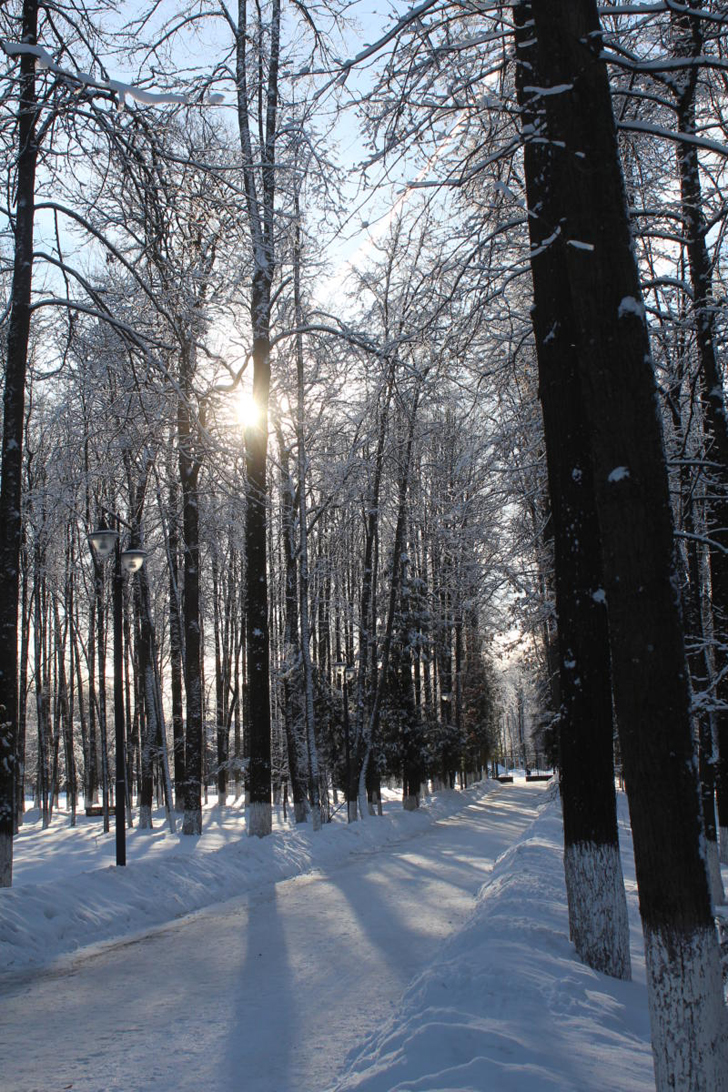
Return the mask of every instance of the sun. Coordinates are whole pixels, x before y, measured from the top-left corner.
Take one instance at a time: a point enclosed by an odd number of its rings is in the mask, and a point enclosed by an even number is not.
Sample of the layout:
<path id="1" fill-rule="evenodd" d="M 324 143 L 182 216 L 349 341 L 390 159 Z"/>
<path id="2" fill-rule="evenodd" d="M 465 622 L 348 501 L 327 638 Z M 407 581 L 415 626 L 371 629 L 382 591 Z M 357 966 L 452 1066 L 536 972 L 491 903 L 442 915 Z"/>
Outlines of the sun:
<path id="1" fill-rule="evenodd" d="M 237 392 L 234 397 L 234 411 L 238 424 L 245 429 L 256 426 L 260 420 L 260 409 L 250 390 L 245 389 Z"/>

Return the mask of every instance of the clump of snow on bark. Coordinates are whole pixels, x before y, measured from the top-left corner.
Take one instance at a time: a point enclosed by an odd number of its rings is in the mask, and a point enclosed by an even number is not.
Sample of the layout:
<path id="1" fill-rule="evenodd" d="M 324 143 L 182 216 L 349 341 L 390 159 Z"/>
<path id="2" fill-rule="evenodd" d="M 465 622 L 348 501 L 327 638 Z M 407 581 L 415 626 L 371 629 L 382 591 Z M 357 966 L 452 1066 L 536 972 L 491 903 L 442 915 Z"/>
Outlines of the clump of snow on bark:
<path id="1" fill-rule="evenodd" d="M 628 315 L 634 315 L 644 321 L 645 313 L 644 303 L 630 296 L 626 296 L 621 301 L 618 308 L 618 318 L 622 318 Z"/>
<path id="2" fill-rule="evenodd" d="M 629 468 L 625 466 L 618 466 L 612 470 L 608 476 L 607 481 L 610 483 L 616 483 L 629 478 L 630 474 Z"/>

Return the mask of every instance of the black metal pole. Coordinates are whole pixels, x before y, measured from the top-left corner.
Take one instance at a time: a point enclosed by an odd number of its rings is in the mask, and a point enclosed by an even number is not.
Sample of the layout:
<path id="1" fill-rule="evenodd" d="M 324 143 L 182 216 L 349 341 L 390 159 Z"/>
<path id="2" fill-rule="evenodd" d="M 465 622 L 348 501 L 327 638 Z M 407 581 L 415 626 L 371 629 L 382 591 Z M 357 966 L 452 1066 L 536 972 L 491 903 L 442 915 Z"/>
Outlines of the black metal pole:
<path id="1" fill-rule="evenodd" d="M 116 866 L 126 866 L 126 838 L 125 815 L 126 790 L 125 755 L 125 739 L 123 681 L 122 604 L 123 578 L 122 574 L 120 541 L 117 539 L 115 550 L 115 562 L 113 595 L 114 625 L 114 702 L 116 757 L 116 789 L 115 796 L 116 810 L 115 814 L 116 828 Z"/>

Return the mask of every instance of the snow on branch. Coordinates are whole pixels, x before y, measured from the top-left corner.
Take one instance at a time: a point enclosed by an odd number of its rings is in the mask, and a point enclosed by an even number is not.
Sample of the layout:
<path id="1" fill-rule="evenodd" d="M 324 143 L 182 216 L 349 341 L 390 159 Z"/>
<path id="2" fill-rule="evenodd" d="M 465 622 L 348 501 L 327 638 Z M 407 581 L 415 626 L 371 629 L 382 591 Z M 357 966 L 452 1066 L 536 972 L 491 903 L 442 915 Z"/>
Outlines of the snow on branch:
<path id="1" fill-rule="evenodd" d="M 188 105 L 201 100 L 188 94 L 150 92 L 132 84 L 116 80 L 99 80 L 84 72 L 72 72 L 55 63 L 52 57 L 43 47 L 0 39 L 0 45 L 7 56 L 11 58 L 23 55 L 30 55 L 36 57 L 36 67 L 41 70 L 46 70 L 75 85 L 83 87 L 95 92 L 110 92 L 117 96 L 120 108 L 130 99 L 144 105 Z M 204 101 L 208 104 L 217 105 L 223 101 L 223 96 L 218 94 L 209 94 Z"/>
<path id="2" fill-rule="evenodd" d="M 682 133 L 652 123 L 635 120 L 623 120 L 618 123 L 618 128 L 625 131 L 639 132 L 664 138 L 676 142 L 691 144 L 703 149 L 728 157 L 728 145 L 703 137 L 686 133 Z"/>
<path id="3" fill-rule="evenodd" d="M 703 21 L 711 22 L 721 25 L 728 21 L 728 17 L 720 12 L 714 12 L 704 8 L 696 8 L 690 3 L 680 3 L 675 0 L 662 0 L 662 2 L 652 3 L 616 3 L 598 5 L 599 16 L 618 16 L 639 14 L 652 15 L 674 12 L 680 14 L 688 14 Z"/>

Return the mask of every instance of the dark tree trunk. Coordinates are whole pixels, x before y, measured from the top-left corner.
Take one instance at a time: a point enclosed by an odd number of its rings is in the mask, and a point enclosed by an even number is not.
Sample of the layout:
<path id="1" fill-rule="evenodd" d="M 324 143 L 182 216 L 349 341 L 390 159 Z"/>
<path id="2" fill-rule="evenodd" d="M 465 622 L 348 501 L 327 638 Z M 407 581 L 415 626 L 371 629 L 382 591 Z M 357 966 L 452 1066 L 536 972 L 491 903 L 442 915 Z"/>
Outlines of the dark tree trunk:
<path id="1" fill-rule="evenodd" d="M 87 658 L 89 709 L 89 757 L 88 778 L 85 801 L 87 805 L 96 803 L 98 798 L 99 778 L 99 752 L 96 726 L 97 722 L 96 665 L 96 624 L 95 619 L 96 599 L 94 594 L 89 611 L 89 620 L 87 650 Z"/>
<path id="2" fill-rule="evenodd" d="M 709 681 L 712 675 L 711 664 L 707 652 L 701 607 L 701 562 L 696 532 L 696 523 L 694 515 L 694 499 L 686 481 L 681 491 L 685 500 L 686 510 L 684 520 L 685 531 L 689 537 L 686 544 L 687 562 L 687 580 L 683 595 L 687 634 L 694 647 L 687 657 L 693 679 L 702 677 Z M 707 860 L 712 899 L 715 906 L 725 901 L 718 853 L 715 796 L 714 736 L 712 710 L 700 706 L 695 713 L 698 728 L 699 766 L 703 821 L 707 847 Z M 687 477 L 687 468 L 683 468 L 683 476 Z"/>
<path id="3" fill-rule="evenodd" d="M 187 704 L 187 718 L 185 738 L 185 777 L 183 834 L 196 835 L 202 833 L 202 803 L 201 794 L 203 746 L 201 656 L 201 633 L 199 579 L 199 504 L 198 493 L 199 465 L 194 456 L 190 401 L 192 397 L 192 362 L 189 355 L 193 350 L 188 345 L 183 351 L 181 375 L 181 396 L 178 407 L 179 472 L 182 492 L 184 576 L 183 611 L 185 657 L 185 684 Z"/>
<path id="4" fill-rule="evenodd" d="M 402 577 L 402 554 L 404 549 L 407 514 L 407 501 L 416 419 L 422 388 L 419 384 L 413 396 L 398 484 L 397 513 L 394 542 L 392 547 L 391 580 L 384 637 L 381 650 L 381 666 L 379 667 L 365 739 L 366 749 L 359 781 L 360 811 L 365 814 L 364 790 L 366 785 L 369 812 L 373 813 L 372 805 L 376 802 L 378 814 L 382 815 L 381 789 L 380 776 L 372 761 L 372 753 L 378 734 L 382 703 L 389 669 L 396 610 Z"/>
<path id="5" fill-rule="evenodd" d="M 21 601 L 21 619 L 18 722 L 16 788 L 16 828 L 19 828 L 23 821 L 25 798 L 25 767 L 27 724 L 28 670 L 31 612 L 32 608 L 30 586 L 30 577 L 27 550 L 23 547 L 21 562 L 23 582 Z"/>
<path id="6" fill-rule="evenodd" d="M 591 967 L 619 978 L 630 978 L 629 929 L 619 847 L 614 780 L 612 703 L 609 640 L 591 462 L 580 385 L 570 286 L 562 256 L 548 242 L 560 221 L 553 195 L 558 186 L 559 157 L 544 139 L 546 125 L 538 94 L 525 89 L 541 86 L 529 3 L 516 7 L 517 87 L 522 116 L 534 290 L 533 322 L 539 369 L 539 389 L 545 433 L 555 561 L 555 591 L 558 620 L 560 776 L 565 842 L 564 860 L 571 936 L 580 957 Z"/>
<path id="7" fill-rule="evenodd" d="M 246 618 L 249 718 L 249 793 L 248 834 L 263 837 L 271 832 L 271 720 L 270 713 L 267 551 L 267 474 L 268 406 L 270 381 L 269 338 L 267 325 L 270 312 L 270 283 L 259 273 L 253 283 L 252 311 L 255 334 L 253 349 L 253 396 L 258 420 L 246 429 L 246 529 L 245 548 L 246 570 Z"/>
<path id="8" fill-rule="evenodd" d="M 50 775 L 49 771 L 51 738 L 49 700 L 49 682 L 47 674 L 47 658 L 45 646 L 46 633 L 44 611 L 44 599 L 42 582 L 40 544 L 36 538 L 34 564 L 35 597 L 34 604 L 34 666 L 38 747 L 37 770 L 38 792 L 42 814 L 42 825 L 44 830 L 50 823 L 49 787 Z"/>
<path id="9" fill-rule="evenodd" d="M 376 546 L 381 486 L 390 407 L 395 379 L 395 360 L 389 360 L 378 423 L 377 445 L 373 465 L 371 486 L 366 497 L 365 522 L 366 526 L 360 596 L 359 637 L 359 664 L 357 678 L 355 712 L 351 759 L 355 767 L 352 776 L 359 785 L 359 794 L 363 816 L 364 786 L 369 745 L 367 739 L 369 726 L 367 722 L 373 697 L 373 687 L 370 677 L 371 663 L 376 663 L 376 637 L 373 621 L 375 614 L 373 607 L 376 593 Z"/>
<path id="10" fill-rule="evenodd" d="M 66 776 L 67 802 L 71 811 L 71 825 L 75 827 L 76 817 L 76 772 L 74 752 L 73 727 L 65 662 L 66 637 L 62 632 L 58 603 L 54 599 L 53 612 L 57 665 L 57 697 L 59 728 L 63 735 Z M 57 737 L 56 750 L 60 744 Z"/>
<path id="11" fill-rule="evenodd" d="M 285 561 L 285 601 L 283 686 L 284 702 L 284 723 L 287 745 L 288 763 L 296 823 L 305 823 L 307 819 L 306 781 L 307 749 L 303 733 L 305 717 L 299 629 L 298 605 L 299 593 L 295 535 L 295 491 L 289 465 L 289 455 L 282 432 L 279 436 L 279 455 L 281 468 L 282 532 Z"/>
<path id="12" fill-rule="evenodd" d="M 109 803 L 108 732 L 106 693 L 106 651 L 104 607 L 104 574 L 102 564 L 94 554 L 93 562 L 94 572 L 94 615 L 96 624 L 95 643 L 97 674 L 97 687 L 96 691 L 99 731 L 103 821 L 104 832 L 108 833 L 110 829 L 109 810 Z"/>
<path id="13" fill-rule="evenodd" d="M 152 829 L 152 819 L 154 784 L 154 751 L 159 734 L 156 703 L 156 677 L 154 659 L 154 642 L 152 626 L 149 585 L 146 571 L 143 567 L 134 580 L 134 598 L 138 621 L 138 659 L 139 671 L 144 698 L 144 714 L 141 718 L 140 745 L 140 794 L 139 829 Z"/>
<path id="14" fill-rule="evenodd" d="M 183 801 L 185 780 L 184 753 L 183 679 L 183 640 L 180 605 L 179 570 L 178 557 L 179 545 L 178 522 L 178 498 L 176 485 L 171 484 L 169 491 L 169 523 L 168 546 L 169 555 L 170 645 L 170 684 L 172 705 L 173 755 L 175 794 L 175 811 L 184 811 Z"/>
<path id="15" fill-rule="evenodd" d="M 725 651 L 728 640 L 728 426 L 722 376 L 715 348 L 715 325 L 716 305 L 712 291 L 712 267 L 706 241 L 708 230 L 703 209 L 698 147 L 689 140 L 696 136 L 695 97 L 700 70 L 697 62 L 672 82 L 676 91 L 678 131 L 689 139 L 677 142 L 677 158 L 680 180 L 683 229 L 691 281 L 696 335 L 700 364 L 701 396 L 706 442 L 706 458 L 720 467 L 709 501 L 709 531 L 714 544 L 710 548 L 711 596 L 716 634 L 717 700 L 714 715 L 718 740 L 718 759 L 715 774 L 705 768 L 709 780 L 715 780 L 718 802 L 721 859 L 728 864 L 728 658 Z M 687 11 L 672 11 L 671 17 L 675 38 L 674 54 L 683 58 L 699 58 L 703 52 L 703 36 L 700 17 Z M 688 0 L 688 7 L 696 6 L 694 0 Z M 705 761 L 712 764 L 712 756 Z"/>
<path id="16" fill-rule="evenodd" d="M 559 231 L 551 245 L 566 270 L 571 294 L 581 395 L 594 478 L 610 636 L 614 698 L 628 790 L 646 955 L 648 994 L 658 1090 L 721 1090 L 728 1080 L 720 959 L 707 882 L 697 774 L 690 719 L 690 700 L 673 552 L 673 528 L 657 395 L 637 269 L 631 243 L 607 73 L 600 55 L 602 41 L 595 0 L 556 5 L 537 0 L 532 5 L 541 78 L 548 91 L 543 97 L 549 139 L 558 158 L 551 195 Z"/>
<path id="17" fill-rule="evenodd" d="M 20 60 L 16 189 L 16 206 L 12 302 L 8 328 L 3 411 L 2 457 L 0 491 L 0 887 L 11 887 L 15 804 L 18 698 L 18 629 L 19 563 L 22 533 L 21 510 L 25 385 L 30 328 L 35 189 L 37 104 L 35 80 L 35 56 L 22 54 Z M 37 41 L 38 0 L 24 0 L 21 39 L 26 44 L 35 45 Z"/>
<path id="18" fill-rule="evenodd" d="M 223 806 L 226 802 L 227 792 L 228 728 L 226 712 L 226 700 L 228 688 L 228 681 L 225 669 L 226 656 L 223 650 L 223 641 L 221 617 L 223 606 L 223 600 L 220 577 L 220 568 L 217 554 L 213 548 L 212 559 L 213 605 L 213 630 L 215 653 L 215 703 L 217 766 L 216 775 L 218 798 L 218 806 Z"/>

